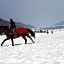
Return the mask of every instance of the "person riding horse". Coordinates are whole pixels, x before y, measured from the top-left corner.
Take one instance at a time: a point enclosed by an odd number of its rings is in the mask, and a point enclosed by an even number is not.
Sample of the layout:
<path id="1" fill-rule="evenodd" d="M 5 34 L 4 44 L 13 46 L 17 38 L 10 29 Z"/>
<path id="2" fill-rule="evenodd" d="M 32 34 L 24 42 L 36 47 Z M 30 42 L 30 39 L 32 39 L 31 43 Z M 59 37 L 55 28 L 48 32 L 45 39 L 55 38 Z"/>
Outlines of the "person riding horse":
<path id="1" fill-rule="evenodd" d="M 34 44 L 33 38 L 32 40 L 31 36 L 35 38 L 35 34 L 32 30 L 28 28 L 20 27 L 16 28 L 16 26 L 13 20 L 11 19 L 10 18 L 10 23 L 11 25 L 9 29 L 9 26 L 0 26 L 0 29 L 2 29 L 2 31 L 6 36 L 6 40 L 5 38 L 1 44 L 1 47 L 5 41 L 11 39 L 12 43 L 12 46 L 14 46 L 14 42 L 13 39 L 17 38 L 21 36 L 23 36 L 21 37 L 25 40 L 25 44 L 27 44 L 27 42 L 26 35 L 29 39 L 30 37 L 30 39 Z M 30 33 L 31 35 L 32 36 L 29 35 Z"/>
<path id="2" fill-rule="evenodd" d="M 10 25 L 11 23 L 10 30 L 11 28 L 11 33 L 12 33 L 16 34 L 15 33 L 16 26 L 13 20 L 11 18 L 10 20 Z"/>

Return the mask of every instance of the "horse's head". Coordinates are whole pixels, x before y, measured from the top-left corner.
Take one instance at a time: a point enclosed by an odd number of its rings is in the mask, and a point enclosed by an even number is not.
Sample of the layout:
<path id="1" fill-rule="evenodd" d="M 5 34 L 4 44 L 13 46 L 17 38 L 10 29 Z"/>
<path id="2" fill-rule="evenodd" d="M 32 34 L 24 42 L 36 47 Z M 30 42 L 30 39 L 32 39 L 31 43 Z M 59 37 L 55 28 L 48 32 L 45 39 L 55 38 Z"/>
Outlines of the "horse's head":
<path id="1" fill-rule="evenodd" d="M 5 34 L 9 32 L 9 26 L 0 26 L 0 32 L 1 36 L 3 34 Z"/>

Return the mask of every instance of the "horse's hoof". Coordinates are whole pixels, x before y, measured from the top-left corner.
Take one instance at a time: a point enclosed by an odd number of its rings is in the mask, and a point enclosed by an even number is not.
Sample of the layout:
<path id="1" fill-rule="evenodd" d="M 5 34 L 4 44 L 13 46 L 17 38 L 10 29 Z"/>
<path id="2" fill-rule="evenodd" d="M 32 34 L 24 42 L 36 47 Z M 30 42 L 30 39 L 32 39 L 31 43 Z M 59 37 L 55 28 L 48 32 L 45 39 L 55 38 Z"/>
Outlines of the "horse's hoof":
<path id="1" fill-rule="evenodd" d="M 2 47 L 2 44 L 1 45 Z"/>
<path id="2" fill-rule="evenodd" d="M 13 44 L 12 46 L 14 46 Z"/>
<path id="3" fill-rule="evenodd" d="M 33 43 L 35 43 L 34 41 Z"/>

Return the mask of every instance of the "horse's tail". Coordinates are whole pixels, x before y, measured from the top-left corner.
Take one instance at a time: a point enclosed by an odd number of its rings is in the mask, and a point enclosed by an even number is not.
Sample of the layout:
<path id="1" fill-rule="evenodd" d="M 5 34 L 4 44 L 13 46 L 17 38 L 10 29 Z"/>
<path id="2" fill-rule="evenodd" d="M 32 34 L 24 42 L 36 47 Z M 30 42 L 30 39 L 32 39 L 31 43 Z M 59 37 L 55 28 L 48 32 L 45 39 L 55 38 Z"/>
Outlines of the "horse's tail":
<path id="1" fill-rule="evenodd" d="M 31 35 L 32 36 L 35 38 L 35 34 L 31 29 L 27 29 L 28 31 Z"/>

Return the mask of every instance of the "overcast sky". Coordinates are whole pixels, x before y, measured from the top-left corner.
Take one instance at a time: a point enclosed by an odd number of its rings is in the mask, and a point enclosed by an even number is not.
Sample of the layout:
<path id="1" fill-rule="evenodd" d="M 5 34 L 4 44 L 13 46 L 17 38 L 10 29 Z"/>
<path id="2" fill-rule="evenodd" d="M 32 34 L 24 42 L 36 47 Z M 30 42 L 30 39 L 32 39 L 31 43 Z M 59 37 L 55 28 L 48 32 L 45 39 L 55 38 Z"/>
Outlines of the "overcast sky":
<path id="1" fill-rule="evenodd" d="M 8 20 L 11 18 L 13 18 L 13 20 L 17 22 L 21 22 L 26 24 L 30 24 L 35 26 L 38 27 L 47 27 L 52 25 L 58 22 L 63 21 L 64 21 L 64 0 L 0 0 L 0 18 L 2 18 Z"/>

